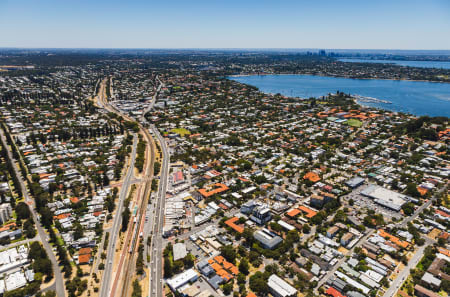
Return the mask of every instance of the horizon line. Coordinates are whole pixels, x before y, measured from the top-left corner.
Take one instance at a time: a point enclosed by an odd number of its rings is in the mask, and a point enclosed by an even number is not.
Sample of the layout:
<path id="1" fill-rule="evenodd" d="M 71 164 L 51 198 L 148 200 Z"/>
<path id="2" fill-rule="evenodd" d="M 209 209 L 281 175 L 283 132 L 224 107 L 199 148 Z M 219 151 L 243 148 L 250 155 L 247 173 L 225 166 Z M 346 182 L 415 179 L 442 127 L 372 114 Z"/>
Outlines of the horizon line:
<path id="1" fill-rule="evenodd" d="M 243 48 L 235 47 L 168 47 L 19 47 L 21 46 L 13 47 L 1 47 L 0 45 L 0 50 L 7 49 L 14 49 L 37 50 L 39 49 L 44 50 L 89 50 L 305 50 L 303 51 L 312 50 L 324 50 L 347 51 L 449 51 L 450 53 L 450 49 L 412 49 L 390 48 L 293 48 L 285 47 L 287 48 L 279 47 L 280 48 L 274 47 L 254 47 L 256 48 L 248 47 L 241 47 Z"/>

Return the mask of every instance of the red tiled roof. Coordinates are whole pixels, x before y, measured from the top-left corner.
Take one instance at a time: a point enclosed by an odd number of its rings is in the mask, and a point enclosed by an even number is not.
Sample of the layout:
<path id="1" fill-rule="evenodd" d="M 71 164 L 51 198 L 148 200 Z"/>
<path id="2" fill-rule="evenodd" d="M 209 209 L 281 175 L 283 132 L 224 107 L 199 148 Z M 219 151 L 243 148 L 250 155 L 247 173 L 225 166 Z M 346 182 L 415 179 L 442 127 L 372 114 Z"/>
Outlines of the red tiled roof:
<path id="1" fill-rule="evenodd" d="M 88 264 L 91 258 L 91 254 L 82 254 L 84 255 L 79 255 L 79 256 L 78 260 L 79 264 Z"/>
<path id="2" fill-rule="evenodd" d="M 226 221 L 225 220 L 225 224 L 230 227 L 234 230 L 239 233 L 243 233 L 244 229 L 243 227 L 235 224 L 235 222 L 239 220 L 239 218 L 235 217 L 234 217 L 230 219 Z"/>
<path id="3" fill-rule="evenodd" d="M 200 188 L 199 193 L 206 198 L 212 196 L 212 195 L 220 193 L 228 190 L 229 189 L 226 185 L 219 183 L 215 183 L 217 184 L 214 184 L 215 189 L 213 189 L 209 191 L 205 189 L 201 189 Z"/>
<path id="4" fill-rule="evenodd" d="M 335 289 L 331 287 L 327 289 L 326 294 L 330 295 L 334 297 L 345 297 L 345 295 L 343 295 L 338 291 Z"/>
<path id="5" fill-rule="evenodd" d="M 310 218 L 314 217 L 317 213 L 317 212 L 313 210 L 302 205 L 302 206 L 299 207 L 300 210 L 306 213 L 306 217 L 309 218 Z"/>
<path id="6" fill-rule="evenodd" d="M 293 209 L 286 213 L 288 216 L 293 217 L 297 216 L 301 211 L 297 208 Z"/>
<path id="7" fill-rule="evenodd" d="M 320 178 L 316 173 L 312 172 L 309 172 L 303 176 L 303 179 L 307 179 L 314 183 L 319 181 L 320 179 Z"/>

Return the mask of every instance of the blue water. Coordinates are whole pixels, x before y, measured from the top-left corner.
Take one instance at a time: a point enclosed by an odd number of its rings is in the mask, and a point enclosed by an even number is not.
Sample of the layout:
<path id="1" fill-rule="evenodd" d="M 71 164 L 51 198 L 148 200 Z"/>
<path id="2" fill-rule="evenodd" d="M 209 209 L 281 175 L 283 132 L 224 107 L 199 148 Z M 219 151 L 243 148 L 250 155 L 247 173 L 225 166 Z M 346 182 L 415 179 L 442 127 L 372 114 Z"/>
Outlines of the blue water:
<path id="1" fill-rule="evenodd" d="M 450 84 L 446 83 L 439 83 L 415 81 L 388 80 L 368 79 L 354 79 L 307 75 L 265 75 L 261 76 L 255 75 L 251 76 L 229 77 L 229 79 L 258 87 L 262 91 L 266 93 L 279 93 L 287 96 L 305 98 L 314 97 L 318 97 L 339 91 L 347 93 L 371 97 L 392 102 L 392 104 L 380 103 L 371 103 L 363 102 L 364 105 L 395 111 L 405 112 L 417 115 L 442 116 L 450 117 Z"/>
<path id="2" fill-rule="evenodd" d="M 379 60 L 373 59 L 375 60 L 367 59 L 359 59 L 344 58 L 340 59 L 337 59 L 342 62 L 365 63 L 377 63 L 394 64 L 402 66 L 416 67 L 423 68 L 437 68 L 450 69 L 450 62 L 432 61 L 415 61 L 393 60 Z"/>

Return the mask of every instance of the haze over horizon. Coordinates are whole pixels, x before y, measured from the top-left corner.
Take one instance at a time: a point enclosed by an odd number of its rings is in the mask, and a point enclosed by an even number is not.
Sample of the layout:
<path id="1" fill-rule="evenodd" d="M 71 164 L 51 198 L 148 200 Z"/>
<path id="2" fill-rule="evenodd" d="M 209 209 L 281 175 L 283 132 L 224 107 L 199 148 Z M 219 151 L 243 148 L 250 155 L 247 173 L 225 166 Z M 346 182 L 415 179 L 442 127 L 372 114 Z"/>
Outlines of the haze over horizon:
<path id="1" fill-rule="evenodd" d="M 224 2 L 214 1 L 190 1 L 172 0 L 161 2 L 137 0 L 127 1 L 89 1 L 21 0 L 15 1 L 8 0 L 0 2 L 0 47 L 33 48 L 181 48 L 198 49 L 202 48 L 277 49 L 287 48 L 294 49 L 314 48 L 337 49 L 363 49 L 450 50 L 450 2 L 443 0 L 419 1 L 391 1 L 383 0 L 372 3 L 352 0 L 340 1 L 325 0 L 318 3 L 307 1 L 257 1 L 253 0 L 241 1 L 232 0 Z"/>

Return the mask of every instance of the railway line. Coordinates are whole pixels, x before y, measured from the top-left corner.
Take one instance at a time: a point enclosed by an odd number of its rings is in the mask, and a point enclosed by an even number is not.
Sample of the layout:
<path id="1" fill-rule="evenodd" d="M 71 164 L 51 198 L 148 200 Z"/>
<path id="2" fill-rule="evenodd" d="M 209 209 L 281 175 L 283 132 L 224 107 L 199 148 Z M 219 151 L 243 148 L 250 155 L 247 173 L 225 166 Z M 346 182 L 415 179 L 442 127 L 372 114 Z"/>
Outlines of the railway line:
<path id="1" fill-rule="evenodd" d="M 131 284 L 135 270 L 135 266 L 137 255 L 137 251 L 140 241 L 143 240 L 143 229 L 146 211 L 151 191 L 151 184 L 153 177 L 153 173 L 155 158 L 155 143 L 149 131 L 138 121 L 137 123 L 140 131 L 143 135 L 148 147 L 144 174 L 144 178 L 142 179 L 143 185 L 141 185 L 142 195 L 138 194 L 137 203 L 137 211 L 132 217 L 133 222 L 128 228 L 117 269 L 111 288 L 104 288 L 100 296 L 109 297 L 117 296 L 116 293 L 119 293 L 119 296 L 129 296 Z M 128 116 L 108 102 L 105 94 L 106 80 L 105 78 L 101 84 L 100 88 L 99 105 L 108 111 L 116 113 L 126 120 L 131 121 L 137 121 Z M 154 103 L 161 87 L 158 87 L 151 102 Z M 116 291 L 120 287 L 120 293 Z M 114 233 L 120 230 L 113 230 Z M 123 283 L 121 287 L 118 284 Z"/>

